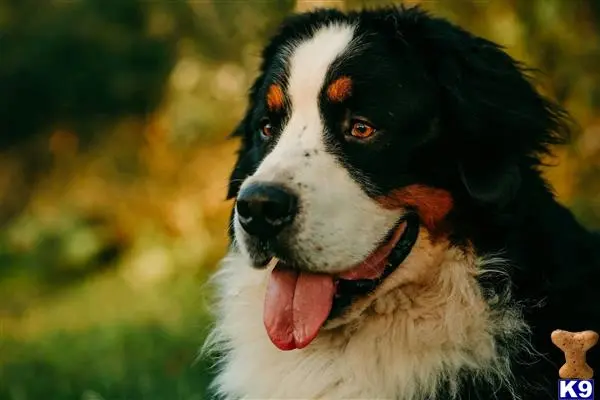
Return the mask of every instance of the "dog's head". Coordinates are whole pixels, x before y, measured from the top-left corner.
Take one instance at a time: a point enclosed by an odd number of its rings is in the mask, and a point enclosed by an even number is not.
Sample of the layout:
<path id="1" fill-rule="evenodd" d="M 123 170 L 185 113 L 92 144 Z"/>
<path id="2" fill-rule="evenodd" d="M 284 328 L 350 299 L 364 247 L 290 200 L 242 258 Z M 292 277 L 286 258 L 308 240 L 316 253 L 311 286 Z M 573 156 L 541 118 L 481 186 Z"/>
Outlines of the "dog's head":
<path id="1" fill-rule="evenodd" d="M 524 175 L 533 172 L 550 144 L 560 141 L 561 110 L 538 94 L 517 63 L 493 43 L 470 34 L 444 20 L 433 18 L 416 8 L 393 8 L 346 14 L 328 9 L 289 17 L 265 49 L 260 74 L 250 91 L 248 112 L 234 134 L 242 139 L 239 157 L 231 178 L 228 197 L 236 200 L 231 222 L 235 244 L 257 269 L 266 267 L 272 259 L 277 261 L 270 278 L 265 308 L 265 324 L 274 343 L 284 349 L 303 347 L 312 340 L 323 323 L 348 311 L 357 299 L 369 295 L 403 264 L 418 238 L 425 234 L 432 242 L 444 237 L 456 245 L 469 241 L 468 234 L 460 234 L 472 210 L 501 210 L 510 206 L 519 193 Z"/>

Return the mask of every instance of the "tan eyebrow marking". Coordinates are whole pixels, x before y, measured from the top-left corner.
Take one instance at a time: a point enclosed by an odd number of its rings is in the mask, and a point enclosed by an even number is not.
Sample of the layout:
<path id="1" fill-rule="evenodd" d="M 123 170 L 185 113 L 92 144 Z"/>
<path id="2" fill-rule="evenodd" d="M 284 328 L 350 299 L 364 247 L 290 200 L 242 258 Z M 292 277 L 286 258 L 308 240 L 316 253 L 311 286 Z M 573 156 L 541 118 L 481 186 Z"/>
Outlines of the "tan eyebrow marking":
<path id="1" fill-rule="evenodd" d="M 346 76 L 342 76 L 330 84 L 327 90 L 327 95 L 329 99 L 333 102 L 341 102 L 349 97 L 351 93 L 352 89 L 352 81 L 350 77 Z"/>
<path id="2" fill-rule="evenodd" d="M 272 84 L 269 88 L 267 94 L 267 105 L 270 110 L 273 111 L 279 110 L 283 108 L 285 99 L 283 91 L 280 86 L 276 84 Z"/>

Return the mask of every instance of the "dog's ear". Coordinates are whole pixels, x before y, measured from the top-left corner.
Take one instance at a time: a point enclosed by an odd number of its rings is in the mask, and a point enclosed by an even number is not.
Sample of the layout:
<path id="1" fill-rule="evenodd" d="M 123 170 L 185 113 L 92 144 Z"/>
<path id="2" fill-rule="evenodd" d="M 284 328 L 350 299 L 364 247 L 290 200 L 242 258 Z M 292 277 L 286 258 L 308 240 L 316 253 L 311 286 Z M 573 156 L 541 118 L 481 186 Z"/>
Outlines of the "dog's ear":
<path id="1" fill-rule="evenodd" d="M 434 18 L 417 9 L 406 10 L 403 26 L 399 26 L 404 42 L 425 61 L 426 67 L 440 88 L 440 107 L 442 115 L 442 126 L 448 131 L 454 157 L 458 160 L 456 167 L 465 189 L 471 197 L 482 203 L 503 206 L 513 198 L 519 189 L 523 167 L 539 165 L 541 158 L 550 153 L 549 146 L 564 142 L 568 133 L 567 114 L 556 104 L 548 100 L 537 91 L 528 77 L 528 71 L 512 58 L 498 45 L 469 33 L 443 19 Z"/>
<path id="2" fill-rule="evenodd" d="M 227 194 L 227 200 L 236 197 L 244 180 L 254 172 L 260 161 L 260 148 L 255 141 L 255 133 L 252 128 L 252 113 L 256 106 L 258 93 L 261 85 L 264 81 L 264 76 L 262 73 L 250 88 L 248 99 L 248 105 L 246 114 L 236 128 L 230 135 L 231 138 L 240 138 L 241 142 L 237 155 L 237 159 L 233 169 L 230 175 Z"/>
<path id="3" fill-rule="evenodd" d="M 246 177 L 248 177 L 252 172 L 252 160 L 250 155 L 252 147 L 252 139 L 247 131 L 246 118 L 244 118 L 238 125 L 230 136 L 232 138 L 240 137 L 241 141 L 240 147 L 237 153 L 237 158 L 229 179 L 227 195 L 226 199 L 228 200 L 236 197 L 241 185 Z"/>
<path id="4" fill-rule="evenodd" d="M 237 155 L 237 159 L 233 169 L 230 175 L 227 194 L 227 200 L 236 197 L 243 182 L 247 177 L 254 173 L 260 161 L 260 154 L 261 148 L 255 144 L 255 139 L 249 121 L 249 117 L 245 117 L 240 123 L 233 133 L 229 136 L 234 137 L 241 137 L 241 143 Z"/>
<path id="5" fill-rule="evenodd" d="M 497 45 L 455 28 L 443 41 L 443 46 L 449 54 L 439 59 L 438 78 L 442 88 L 444 118 L 461 139 L 455 151 L 459 161 L 457 166 L 464 186 L 471 197 L 482 203 L 504 206 L 514 198 L 520 188 L 522 168 L 540 163 L 541 157 L 549 153 L 549 145 L 563 142 L 565 129 L 564 120 L 564 111 L 541 95 L 532 84 L 523 68 Z"/>
<path id="6" fill-rule="evenodd" d="M 460 178 L 466 190 L 471 197 L 484 204 L 493 204 L 502 207 L 509 203 L 515 196 L 518 191 L 521 184 L 521 173 L 516 162 L 509 162 L 494 164 L 488 161 L 474 160 L 459 162 L 458 167 Z"/>
<path id="7" fill-rule="evenodd" d="M 247 115 L 238 125 L 234 131 L 230 134 L 230 138 L 240 138 L 241 142 L 240 147 L 237 153 L 237 159 L 230 175 L 226 199 L 229 200 L 236 197 L 244 180 L 251 175 L 256 167 L 253 155 L 253 146 L 251 130 L 248 124 L 249 117 Z M 236 207 L 232 207 L 229 217 L 228 234 L 230 241 L 234 240 L 233 220 Z"/>
<path id="8" fill-rule="evenodd" d="M 500 48 L 494 44 L 461 31 L 457 31 L 446 49 L 454 53 L 440 59 L 438 78 L 442 88 L 444 119 L 460 139 L 454 151 L 458 157 L 457 170 L 466 190 L 473 199 L 485 204 L 492 204 L 502 207 L 511 201 L 518 191 L 521 183 L 520 165 L 525 157 L 540 150 L 548 131 L 552 129 L 552 116 L 547 103 L 538 93 L 527 79 L 519 65 Z"/>

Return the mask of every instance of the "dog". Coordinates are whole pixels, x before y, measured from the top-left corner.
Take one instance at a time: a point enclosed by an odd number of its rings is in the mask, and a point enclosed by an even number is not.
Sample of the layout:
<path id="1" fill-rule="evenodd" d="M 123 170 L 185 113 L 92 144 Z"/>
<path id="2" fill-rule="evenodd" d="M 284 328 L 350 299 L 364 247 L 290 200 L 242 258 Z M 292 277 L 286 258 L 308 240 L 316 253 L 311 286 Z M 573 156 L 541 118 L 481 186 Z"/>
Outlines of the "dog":
<path id="1" fill-rule="evenodd" d="M 600 331 L 600 237 L 584 228 L 556 198 L 541 172 L 554 146 L 567 142 L 573 124 L 567 112 L 536 89 L 527 69 L 495 44 L 417 7 L 400 6 L 350 12 L 322 9 L 287 17 L 264 49 L 260 71 L 249 92 L 248 111 L 232 136 L 241 138 L 239 154 L 229 182 L 228 199 L 235 199 L 230 221 L 230 249 L 214 279 L 218 297 L 213 308 L 217 320 L 206 345 L 219 355 L 213 396 L 226 399 L 392 399 L 405 400 L 462 399 L 548 399 L 556 397 L 558 372 L 565 355 L 550 342 L 553 329 Z M 588 352 L 588 364 L 600 369 L 599 351 Z"/>

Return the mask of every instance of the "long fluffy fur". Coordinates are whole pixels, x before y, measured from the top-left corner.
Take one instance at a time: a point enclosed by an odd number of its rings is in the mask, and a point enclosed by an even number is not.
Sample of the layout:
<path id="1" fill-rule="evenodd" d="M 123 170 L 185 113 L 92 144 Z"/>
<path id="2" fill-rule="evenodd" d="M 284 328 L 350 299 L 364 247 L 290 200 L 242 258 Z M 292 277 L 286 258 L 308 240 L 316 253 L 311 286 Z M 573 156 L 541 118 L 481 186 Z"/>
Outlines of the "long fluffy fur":
<path id="1" fill-rule="evenodd" d="M 436 234 L 425 224 L 408 258 L 370 294 L 354 301 L 349 312 L 327 323 L 306 349 L 281 352 L 269 341 L 261 318 L 269 270 L 252 269 L 250 257 L 260 246 L 247 250 L 252 240 L 234 223 L 240 238 L 234 238 L 228 255 L 214 279 L 218 296 L 214 310 L 217 324 L 204 348 L 218 357 L 215 395 L 226 400 L 279 398 L 432 400 L 437 399 L 552 399 L 562 355 L 549 341 L 552 329 L 600 331 L 600 298 L 594 284 L 600 281 L 600 238 L 586 230 L 567 209 L 558 203 L 539 169 L 552 146 L 566 141 L 570 122 L 564 110 L 537 92 L 523 68 L 497 45 L 414 8 L 393 8 L 344 14 L 334 10 L 321 10 L 288 18 L 265 48 L 260 74 L 250 91 L 248 112 L 234 134 L 242 139 L 239 156 L 231 176 L 228 198 L 234 198 L 245 183 L 253 179 L 292 186 L 306 202 L 299 223 L 284 237 L 306 269 L 327 273 L 352 264 L 404 213 L 393 204 L 385 213 L 376 200 L 416 183 L 448 194 L 448 212 L 436 226 Z M 374 146 L 353 147 L 340 138 L 340 115 L 319 100 L 319 89 L 343 63 L 354 73 L 353 90 L 364 90 L 358 100 L 377 120 L 387 120 L 387 131 Z M 264 93 L 271 81 L 286 82 L 289 71 L 300 71 L 301 78 L 288 92 L 304 99 L 300 108 L 293 98 L 283 104 L 286 114 L 280 121 L 281 134 L 273 145 L 264 144 L 256 133 L 257 120 L 266 115 Z M 302 75 L 311 65 L 313 53 L 322 61 L 315 81 L 303 86 L 313 75 Z M 590 365 L 600 367 L 600 351 L 587 353 Z M 291 56 L 311 39 L 312 43 L 299 59 Z M 315 40 L 314 35 L 322 28 L 330 33 Z M 297 61 L 295 69 L 286 64 L 288 56 Z M 310 232 L 308 241 L 296 240 Z M 336 252 L 319 252 L 330 247 Z"/>
<path id="2" fill-rule="evenodd" d="M 465 251 L 448 247 L 448 243 L 432 245 L 425 234 L 417 245 L 419 250 L 403 264 L 405 274 L 392 277 L 390 283 L 401 285 L 379 295 L 355 322 L 324 331 L 306 351 L 287 353 L 275 349 L 266 336 L 261 318 L 265 287 L 269 272 L 253 270 L 235 250 L 231 251 L 215 279 L 219 296 L 216 312 L 218 322 L 206 345 L 206 350 L 224 357 L 219 361 L 220 372 L 214 383 L 215 394 L 224 399 L 289 398 L 319 399 L 386 398 L 409 400 L 428 398 L 442 391 L 454 399 L 460 391 L 462 378 L 484 382 L 495 387 L 513 387 L 513 378 L 509 366 L 509 358 L 527 347 L 528 328 L 524 323 L 519 305 L 511 301 L 509 287 L 485 301 L 476 278 L 486 274 L 497 274 L 496 267 L 506 261 L 499 258 L 479 259 Z M 519 399 L 517 392 L 511 389 L 514 398 Z M 465 369 L 473 373 L 464 376 Z"/>

